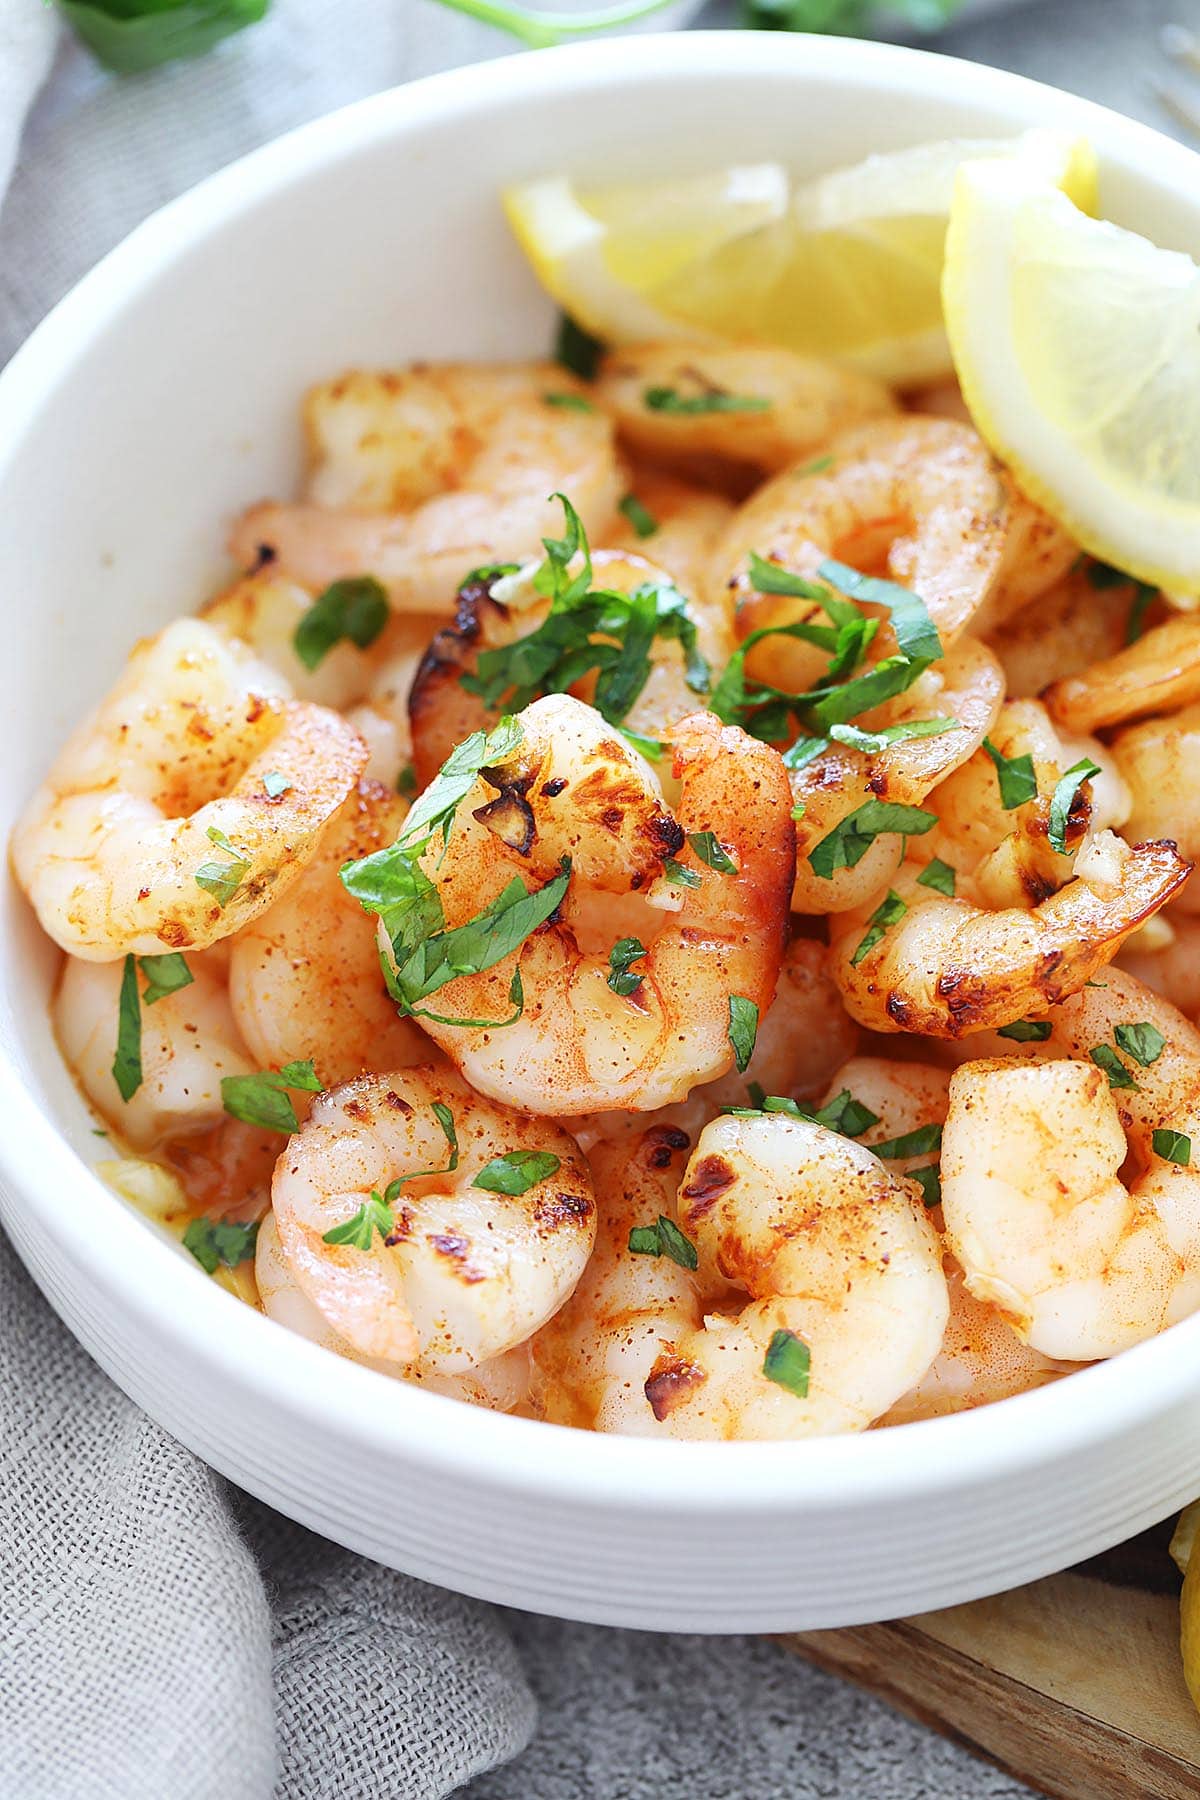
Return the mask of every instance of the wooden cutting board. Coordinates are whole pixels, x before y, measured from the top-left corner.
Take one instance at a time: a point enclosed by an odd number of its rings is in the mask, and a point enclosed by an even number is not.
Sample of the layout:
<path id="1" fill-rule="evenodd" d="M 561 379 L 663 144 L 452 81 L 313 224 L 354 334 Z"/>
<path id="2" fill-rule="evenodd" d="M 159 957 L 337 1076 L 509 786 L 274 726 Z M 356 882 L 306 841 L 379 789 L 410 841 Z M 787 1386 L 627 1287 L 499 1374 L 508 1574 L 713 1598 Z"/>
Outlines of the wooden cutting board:
<path id="1" fill-rule="evenodd" d="M 1196 1800 L 1200 1793 L 1200 1721 L 1184 1684 L 1178 1650 L 1178 1576 L 1167 1552 L 1171 1522 L 1072 1570 L 994 1598 L 885 1624 L 788 1636 L 784 1643 L 816 1665 L 854 1682 L 1057 1800 Z"/>

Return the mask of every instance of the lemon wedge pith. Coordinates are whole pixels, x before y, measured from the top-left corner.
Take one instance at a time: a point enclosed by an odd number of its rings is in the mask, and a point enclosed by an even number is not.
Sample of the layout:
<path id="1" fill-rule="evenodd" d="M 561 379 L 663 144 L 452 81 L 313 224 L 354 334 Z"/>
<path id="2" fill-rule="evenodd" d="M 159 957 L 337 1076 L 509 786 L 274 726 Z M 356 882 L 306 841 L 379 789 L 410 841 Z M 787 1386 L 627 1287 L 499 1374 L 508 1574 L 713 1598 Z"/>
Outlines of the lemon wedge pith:
<path id="1" fill-rule="evenodd" d="M 1200 270 L 1185 254 L 1159 249 L 1131 232 L 1088 217 L 1025 163 L 990 161 L 964 164 L 958 175 L 947 238 L 942 294 L 947 329 L 962 390 L 976 425 L 1030 494 L 1063 522 L 1087 550 L 1145 580 L 1184 595 L 1200 593 Z"/>

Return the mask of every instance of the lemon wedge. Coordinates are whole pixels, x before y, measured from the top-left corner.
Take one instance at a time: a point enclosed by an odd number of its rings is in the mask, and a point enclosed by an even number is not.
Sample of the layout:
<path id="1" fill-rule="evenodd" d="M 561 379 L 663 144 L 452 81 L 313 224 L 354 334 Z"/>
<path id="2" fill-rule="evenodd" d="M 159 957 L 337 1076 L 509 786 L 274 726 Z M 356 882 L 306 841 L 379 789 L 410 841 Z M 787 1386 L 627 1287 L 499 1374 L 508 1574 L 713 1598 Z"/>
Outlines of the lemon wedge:
<path id="1" fill-rule="evenodd" d="M 1184 1576 L 1184 1583 L 1181 1595 L 1181 1650 L 1185 1680 L 1194 1703 L 1200 1710 L 1200 1558 L 1194 1555 L 1197 1534 L 1200 1529 L 1200 1502 L 1193 1502 L 1180 1516 L 1169 1550 Z"/>
<path id="2" fill-rule="evenodd" d="M 605 342 L 622 343 L 716 336 L 777 344 L 800 351 L 845 360 L 889 382 L 911 385 L 946 374 L 951 365 L 941 314 L 940 282 L 946 225 L 958 167 L 966 160 L 1015 158 L 1066 189 L 1083 208 L 1094 204 L 1094 162 L 1088 145 L 1063 134 L 1038 130 L 1013 139 L 945 141 L 880 155 L 792 188 L 784 168 L 774 163 L 733 168 L 700 177 L 581 189 L 561 175 L 523 184 L 503 196 L 508 217 L 542 284 L 569 313 Z"/>
<path id="3" fill-rule="evenodd" d="M 1113 224 L 1089 218 L 1025 162 L 965 163 L 957 179 L 947 240 L 943 298 L 947 329 L 963 392 L 977 427 L 1027 490 L 1095 555 L 1181 597 L 1200 594 L 1200 269 L 1185 254 L 1164 250 Z"/>

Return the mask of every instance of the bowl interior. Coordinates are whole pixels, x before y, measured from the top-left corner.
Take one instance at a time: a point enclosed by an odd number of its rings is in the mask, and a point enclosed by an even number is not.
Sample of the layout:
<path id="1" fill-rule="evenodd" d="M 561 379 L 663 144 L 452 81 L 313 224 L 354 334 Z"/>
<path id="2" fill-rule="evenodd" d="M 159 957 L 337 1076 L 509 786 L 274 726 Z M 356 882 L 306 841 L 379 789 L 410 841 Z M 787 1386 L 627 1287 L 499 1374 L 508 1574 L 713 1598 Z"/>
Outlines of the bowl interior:
<path id="1" fill-rule="evenodd" d="M 1108 215 L 1176 248 L 1200 249 L 1194 158 L 1081 102 L 990 72 L 890 48 L 725 34 L 539 54 L 425 83 L 405 94 L 384 95 L 272 146 L 159 215 L 66 301 L 0 381 L 0 564 L 7 585 L 7 641 L 0 674 L 0 829 L 5 833 L 68 731 L 113 679 L 134 640 L 197 606 L 228 572 L 221 545 L 227 522 L 250 500 L 292 492 L 301 468 L 297 403 L 307 383 L 351 366 L 402 363 L 411 359 L 514 357 L 547 350 L 553 317 L 508 234 L 496 197 L 502 184 L 558 167 L 603 180 L 778 157 L 801 175 L 932 137 L 999 134 L 1043 124 L 1090 130 L 1102 153 L 1102 202 Z M 47 996 L 56 960 L 9 882 L 0 901 L 0 1048 L 11 1066 L 0 1085 L 9 1122 L 42 1114 L 79 1153 L 72 1174 L 92 1232 L 121 1208 L 86 1172 L 97 1153 L 90 1120 L 60 1065 L 47 1025 Z M 186 1306 L 209 1308 L 219 1299 L 198 1283 Z M 878 1439 L 853 1446 L 854 1456 L 879 1457 Z"/>

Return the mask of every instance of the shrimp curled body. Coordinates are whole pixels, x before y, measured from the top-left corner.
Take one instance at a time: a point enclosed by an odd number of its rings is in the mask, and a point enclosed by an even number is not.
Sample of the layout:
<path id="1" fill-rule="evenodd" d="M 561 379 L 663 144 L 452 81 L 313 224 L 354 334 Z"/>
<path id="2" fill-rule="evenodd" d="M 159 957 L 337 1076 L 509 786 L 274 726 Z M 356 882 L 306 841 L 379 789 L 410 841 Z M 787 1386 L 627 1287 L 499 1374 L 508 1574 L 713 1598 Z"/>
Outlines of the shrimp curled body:
<path id="1" fill-rule="evenodd" d="M 359 1078 L 321 1096 L 277 1163 L 271 1199 L 282 1252 L 297 1283 L 334 1331 L 361 1355 L 430 1372 L 455 1373 L 491 1359 L 530 1337 L 569 1295 L 586 1264 L 595 1236 L 595 1212 L 587 1166 L 573 1139 L 555 1125 L 512 1114 L 481 1100 L 451 1076 L 427 1068 Z M 404 1178 L 387 1239 L 374 1234 L 368 1250 L 325 1238 L 398 1177 Z M 472 1182 L 495 1158 L 528 1151 L 548 1153 L 554 1168 L 516 1196 L 479 1189 Z M 447 1137 L 432 1109 L 435 1102 L 450 1109 L 458 1142 L 458 1170 L 447 1170 Z"/>

